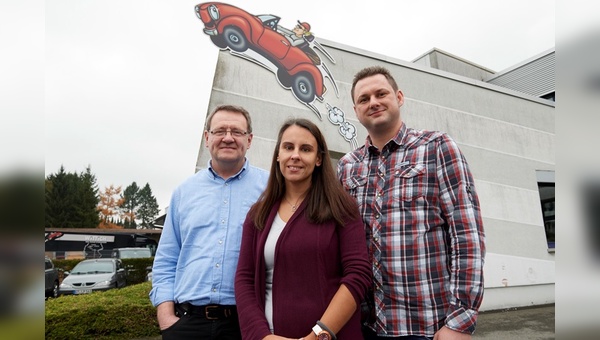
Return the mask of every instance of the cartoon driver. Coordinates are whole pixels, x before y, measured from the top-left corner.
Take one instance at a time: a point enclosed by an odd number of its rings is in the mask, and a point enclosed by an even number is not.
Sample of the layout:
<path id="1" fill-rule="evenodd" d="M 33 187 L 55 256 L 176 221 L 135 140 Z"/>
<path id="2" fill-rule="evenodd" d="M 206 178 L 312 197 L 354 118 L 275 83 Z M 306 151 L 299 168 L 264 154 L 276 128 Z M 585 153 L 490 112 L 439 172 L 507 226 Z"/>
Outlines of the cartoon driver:
<path id="1" fill-rule="evenodd" d="M 292 46 L 298 47 L 303 50 L 315 65 L 319 65 L 321 62 L 320 58 L 317 54 L 309 45 L 310 42 L 314 40 L 314 35 L 310 31 L 311 27 L 309 23 L 305 22 L 300 22 L 298 19 L 298 23 L 292 30 L 293 34 L 287 34 L 283 35 L 291 42 Z"/>

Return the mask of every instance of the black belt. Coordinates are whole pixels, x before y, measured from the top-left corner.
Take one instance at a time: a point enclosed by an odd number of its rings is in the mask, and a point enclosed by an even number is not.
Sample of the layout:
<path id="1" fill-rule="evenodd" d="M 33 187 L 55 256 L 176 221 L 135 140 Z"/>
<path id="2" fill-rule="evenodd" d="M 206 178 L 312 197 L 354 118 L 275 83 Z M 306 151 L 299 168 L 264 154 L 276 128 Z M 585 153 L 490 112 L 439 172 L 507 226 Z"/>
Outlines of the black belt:
<path id="1" fill-rule="evenodd" d="M 237 309 L 235 305 L 212 305 L 196 306 L 189 303 L 183 303 L 181 304 L 176 304 L 175 307 L 176 311 L 177 311 L 184 315 L 189 314 L 197 315 L 204 318 L 208 320 L 219 320 L 237 317 Z"/>

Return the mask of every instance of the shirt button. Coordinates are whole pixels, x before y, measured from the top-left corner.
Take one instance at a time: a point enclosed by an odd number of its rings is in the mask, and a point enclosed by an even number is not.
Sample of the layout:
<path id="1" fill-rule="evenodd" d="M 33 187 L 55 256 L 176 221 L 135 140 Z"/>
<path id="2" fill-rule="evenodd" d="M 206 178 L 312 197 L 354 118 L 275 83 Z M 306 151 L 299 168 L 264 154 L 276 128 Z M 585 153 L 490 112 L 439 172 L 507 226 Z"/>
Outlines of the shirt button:
<path id="1" fill-rule="evenodd" d="M 219 240 L 218 243 L 221 244 L 224 242 L 221 240 Z"/>
<path id="2" fill-rule="evenodd" d="M 218 269 L 220 266 L 220 264 L 217 263 L 216 266 Z"/>
<path id="3" fill-rule="evenodd" d="M 215 292 L 218 290 L 215 288 L 213 288 L 212 291 Z"/>
<path id="4" fill-rule="evenodd" d="M 379 213 L 378 215 L 377 213 L 375 216 L 376 219 L 379 219 L 380 217 Z"/>

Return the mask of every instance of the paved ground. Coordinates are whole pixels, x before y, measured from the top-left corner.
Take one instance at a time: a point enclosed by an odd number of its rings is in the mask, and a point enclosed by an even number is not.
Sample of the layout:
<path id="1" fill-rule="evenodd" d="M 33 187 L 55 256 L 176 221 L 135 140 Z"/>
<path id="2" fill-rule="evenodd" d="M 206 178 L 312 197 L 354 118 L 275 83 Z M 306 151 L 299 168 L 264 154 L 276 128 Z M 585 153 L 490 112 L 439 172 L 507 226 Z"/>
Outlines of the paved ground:
<path id="1" fill-rule="evenodd" d="M 472 339 L 475 340 L 550 340 L 555 339 L 555 305 L 540 306 L 496 311 L 482 312 L 479 316 L 476 331 Z M 160 340 L 161 336 L 136 340 Z"/>
<path id="2" fill-rule="evenodd" d="M 510 340 L 514 339 L 541 340 L 555 339 L 555 305 L 540 306 L 514 309 L 515 308 L 499 311 L 482 312 L 479 316 L 475 333 L 472 340 Z"/>

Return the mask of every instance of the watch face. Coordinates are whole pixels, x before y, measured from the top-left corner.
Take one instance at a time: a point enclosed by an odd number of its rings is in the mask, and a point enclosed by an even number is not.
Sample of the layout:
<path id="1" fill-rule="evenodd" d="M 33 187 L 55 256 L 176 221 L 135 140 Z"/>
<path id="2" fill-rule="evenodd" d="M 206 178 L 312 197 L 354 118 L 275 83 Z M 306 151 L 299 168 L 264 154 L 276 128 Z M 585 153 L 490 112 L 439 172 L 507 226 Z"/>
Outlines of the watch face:
<path id="1" fill-rule="evenodd" d="M 318 334 L 317 339 L 318 340 L 331 340 L 331 339 L 330 335 L 326 332 L 322 332 Z"/>

